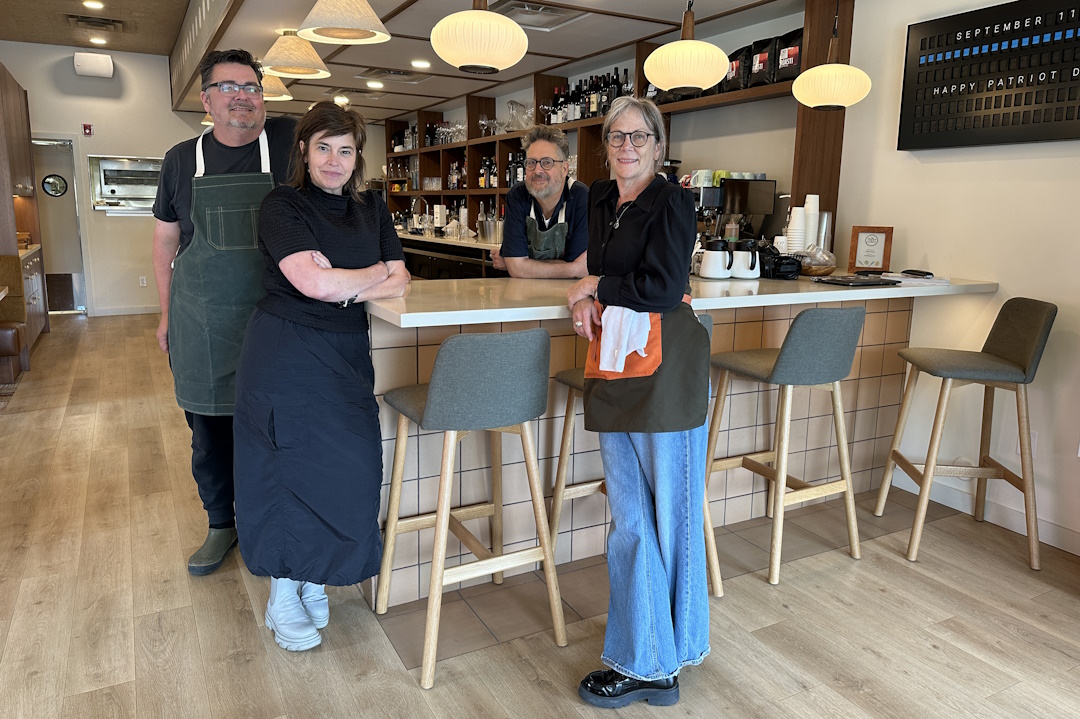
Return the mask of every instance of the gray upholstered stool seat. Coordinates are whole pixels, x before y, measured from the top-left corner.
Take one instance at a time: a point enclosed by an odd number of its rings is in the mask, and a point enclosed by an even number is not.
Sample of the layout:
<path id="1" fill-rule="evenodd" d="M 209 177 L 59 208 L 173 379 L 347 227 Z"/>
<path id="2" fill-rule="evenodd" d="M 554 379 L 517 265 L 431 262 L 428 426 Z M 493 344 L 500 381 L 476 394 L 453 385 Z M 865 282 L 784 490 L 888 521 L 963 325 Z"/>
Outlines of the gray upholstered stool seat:
<path id="1" fill-rule="evenodd" d="M 937 377 L 976 381 L 1023 382 L 1025 378 L 1024 368 L 1008 360 L 988 353 L 970 351 L 930 348 L 906 348 L 898 353 L 900 357 L 923 372 Z"/>
<path id="2" fill-rule="evenodd" d="M 779 353 L 779 348 L 764 348 L 712 355 L 711 364 L 716 368 L 725 369 L 744 378 L 751 379 L 761 382 L 768 382 Z"/>
<path id="3" fill-rule="evenodd" d="M 549 526 L 551 530 L 553 552 L 556 545 L 563 504 L 567 500 L 607 492 L 603 479 L 587 480 L 567 487 L 566 483 L 576 418 L 576 402 L 578 397 L 584 394 L 584 368 L 579 367 L 561 371 L 555 375 L 554 380 L 568 388 L 561 445 L 549 519 Z M 723 596 L 722 582 L 709 503 L 706 495 L 704 505 L 706 549 L 708 570 L 713 596 Z M 713 320 L 709 314 L 700 314 L 698 319 L 711 335 Z"/>
<path id="4" fill-rule="evenodd" d="M 429 385 L 425 384 L 415 385 L 390 390 L 384 396 L 384 400 L 388 405 L 413 422 L 419 425 L 422 420 L 426 403 Z"/>
<path id="5" fill-rule="evenodd" d="M 462 334 L 449 337 L 441 345 L 434 364 L 430 382 L 387 391 L 383 400 L 399 413 L 384 538 L 384 547 L 376 597 L 376 613 L 387 612 L 397 534 L 435 528 L 421 679 L 424 689 L 433 686 L 443 586 L 490 574 L 497 583 L 501 583 L 503 570 L 542 562 L 556 643 L 564 647 L 567 641 L 546 509 L 530 422 L 546 412 L 551 338 L 544 329 L 519 332 Z M 521 439 L 539 546 L 504 554 L 502 538 L 502 433 L 518 434 Z M 442 459 L 436 512 L 403 518 L 399 517 L 406 450 L 410 420 L 422 429 L 444 431 Z M 458 440 L 477 429 L 492 432 L 491 457 L 492 501 L 451 508 Z M 446 568 L 447 538 L 451 531 L 477 560 Z M 464 525 L 464 521 L 486 517 L 490 519 L 491 545 L 490 549 Z"/>
<path id="6" fill-rule="evenodd" d="M 565 385 L 570 388 L 579 393 L 584 393 L 584 368 L 579 367 L 561 371 L 555 375 L 554 379 L 561 384 Z"/>
<path id="7" fill-rule="evenodd" d="M 786 505 L 844 492 L 850 555 L 858 560 L 860 553 L 840 383 L 850 372 L 865 314 L 863 307 L 817 308 L 804 310 L 792 322 L 780 349 L 755 349 L 715 354 L 711 359 L 712 365 L 721 370 L 709 432 L 706 474 L 741 467 L 765 477 L 769 484 L 767 512 L 773 519 L 768 582 L 775 585 L 779 579 L 784 512 Z M 811 386 L 830 391 L 841 479 L 812 485 L 787 474 L 792 395 L 794 386 Z M 731 376 L 780 385 L 773 448 L 767 451 L 716 459 L 715 453 L 719 428 Z"/>
<path id="8" fill-rule="evenodd" d="M 1029 547 L 1029 564 L 1033 570 L 1040 568 L 1037 516 L 1035 501 L 1034 476 L 1026 385 L 1033 381 L 1057 312 L 1056 305 L 1028 298 L 1012 298 L 1004 303 L 980 352 L 930 348 L 910 348 L 900 351 L 899 356 L 910 363 L 906 386 L 874 513 L 880 517 L 885 509 L 895 467 L 901 469 L 919 486 L 919 497 L 906 557 L 913 562 L 917 557 L 934 475 L 954 476 L 977 479 L 974 517 L 978 522 L 984 519 L 987 479 L 1002 479 L 1023 492 Z M 969 384 L 984 384 L 984 398 L 978 467 L 938 465 L 937 460 L 951 390 Z M 919 376 L 921 372 L 943 378 L 925 463 L 913 463 L 899 451 Z M 1021 475 L 1016 474 L 990 455 L 994 394 L 996 388 L 1015 391 L 1021 461 Z"/>

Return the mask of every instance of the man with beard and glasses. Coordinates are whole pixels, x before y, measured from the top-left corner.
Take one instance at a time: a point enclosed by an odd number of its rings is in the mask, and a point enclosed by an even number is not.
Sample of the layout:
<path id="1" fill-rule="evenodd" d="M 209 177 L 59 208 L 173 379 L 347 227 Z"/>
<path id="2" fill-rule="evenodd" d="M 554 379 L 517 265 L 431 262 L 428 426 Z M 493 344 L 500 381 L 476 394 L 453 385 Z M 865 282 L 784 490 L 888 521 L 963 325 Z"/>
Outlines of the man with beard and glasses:
<path id="1" fill-rule="evenodd" d="M 512 277 L 531 278 L 581 278 L 588 274 L 585 253 L 588 243 L 587 211 L 588 189 L 584 184 L 568 178 L 569 143 L 563 130 L 537 124 L 522 140 L 522 148 L 526 153 L 524 182 L 516 185 L 507 193 L 502 249 L 491 254 L 496 269 L 505 269 Z"/>
<path id="2" fill-rule="evenodd" d="M 209 530 L 203 546 L 188 559 L 188 572 L 205 576 L 219 567 L 236 541 L 233 480 L 234 377 L 247 322 L 257 301 L 266 294 L 261 283 L 265 262 L 257 246 L 257 216 L 263 197 L 277 185 L 287 183 L 295 120 L 288 118 L 266 118 L 261 83 L 261 66 L 247 50 L 212 51 L 200 62 L 201 101 L 215 123 L 200 136 L 176 145 L 164 156 L 153 213 L 157 221 L 153 237 L 153 261 L 162 315 L 156 335 L 162 351 L 167 352 L 174 377 L 176 399 L 192 432 L 192 473 L 208 516 Z"/>

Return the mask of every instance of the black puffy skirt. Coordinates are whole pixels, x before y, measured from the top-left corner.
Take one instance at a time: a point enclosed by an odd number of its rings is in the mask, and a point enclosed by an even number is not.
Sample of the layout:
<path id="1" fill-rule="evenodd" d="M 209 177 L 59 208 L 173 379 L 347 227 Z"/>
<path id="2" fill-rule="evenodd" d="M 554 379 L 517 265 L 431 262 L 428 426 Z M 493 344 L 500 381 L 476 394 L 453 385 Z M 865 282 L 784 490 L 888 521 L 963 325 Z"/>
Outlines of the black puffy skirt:
<path id="1" fill-rule="evenodd" d="M 249 570 L 255 574 L 340 586 L 354 584 L 378 573 L 382 546 L 378 521 L 382 475 L 382 450 L 377 404 L 373 392 L 374 377 L 367 332 L 339 333 L 313 329 L 256 309 L 248 324 L 236 377 L 236 408 L 234 422 L 234 470 L 236 517 L 240 551 Z"/>

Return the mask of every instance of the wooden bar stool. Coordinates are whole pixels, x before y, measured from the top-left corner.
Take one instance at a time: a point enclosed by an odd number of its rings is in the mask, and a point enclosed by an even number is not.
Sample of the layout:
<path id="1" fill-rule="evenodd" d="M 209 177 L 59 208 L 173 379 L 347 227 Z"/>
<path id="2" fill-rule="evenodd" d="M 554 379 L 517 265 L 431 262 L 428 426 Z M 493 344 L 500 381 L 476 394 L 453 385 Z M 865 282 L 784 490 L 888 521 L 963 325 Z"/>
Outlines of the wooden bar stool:
<path id="1" fill-rule="evenodd" d="M 850 372 L 865 314 L 864 307 L 818 308 L 804 310 L 793 321 L 780 349 L 758 349 L 721 353 L 712 356 L 711 364 L 721 370 L 709 433 L 707 473 L 743 467 L 769 480 L 768 510 L 773 519 L 768 582 L 778 584 L 781 556 L 784 510 L 787 505 L 843 492 L 845 501 L 850 555 L 858 560 L 860 551 L 840 383 Z M 841 479 L 814 485 L 787 475 L 792 396 L 794 386 L 806 386 L 831 392 Z M 721 419 L 731 375 L 780 386 L 773 448 L 767 451 L 718 459 L 713 459 Z"/>
<path id="2" fill-rule="evenodd" d="M 887 460 L 874 514 L 881 517 L 885 507 L 895 466 L 901 469 L 921 488 L 906 557 L 913 562 L 917 557 L 934 475 L 977 478 L 975 521 L 984 521 L 987 479 L 1002 479 L 1024 493 L 1030 567 L 1040 569 L 1039 546 L 1031 439 L 1026 386 L 1033 381 L 1057 312 L 1056 305 L 1028 298 L 1013 298 L 1004 303 L 980 352 L 929 348 L 906 348 L 898 354 L 911 365 L 889 456 Z M 984 394 L 978 467 L 939 465 L 937 461 L 948 404 L 952 390 L 970 384 L 984 385 Z M 925 463 L 915 465 L 899 451 L 920 372 L 943 378 Z M 991 434 L 995 388 L 1013 391 L 1016 397 L 1022 475 L 1018 475 L 990 456 Z"/>
<path id="3" fill-rule="evenodd" d="M 544 414 L 547 404 L 550 338 L 546 330 L 536 329 L 513 333 L 465 334 L 448 337 L 441 345 L 434 364 L 430 383 L 394 389 L 384 395 L 386 403 L 400 412 L 375 612 L 386 612 L 396 535 L 431 527 L 435 529 L 422 667 L 421 687 L 433 687 L 443 586 L 485 575 L 500 575 L 503 570 L 542 562 L 557 646 L 568 644 L 533 434 L 529 422 Z M 501 519 L 501 433 L 517 434 L 521 438 L 539 546 L 506 554 L 502 554 Z M 423 430 L 441 430 L 445 433 L 436 512 L 405 518 L 398 517 L 409 421 L 413 420 Z M 493 502 L 450 508 L 457 443 L 475 429 L 493 432 L 493 474 Z M 446 569 L 445 565 L 446 543 L 451 531 L 478 560 Z M 493 519 L 491 551 L 463 525 L 463 521 L 489 516 Z"/>
<path id="4" fill-rule="evenodd" d="M 563 504 L 567 500 L 606 492 L 603 479 L 594 480 L 566 486 L 567 472 L 571 455 L 573 434 L 576 418 L 575 410 L 577 397 L 584 395 L 584 368 L 574 368 L 557 373 L 554 379 L 568 388 L 563 430 L 549 521 L 552 539 L 551 543 L 554 554 Z M 704 520 L 707 567 L 713 596 L 722 597 L 723 591 L 721 575 L 707 492 L 708 477 L 706 475 L 706 494 L 704 504 Z M 713 319 L 709 314 L 698 315 L 699 321 L 705 326 L 711 338 Z"/>

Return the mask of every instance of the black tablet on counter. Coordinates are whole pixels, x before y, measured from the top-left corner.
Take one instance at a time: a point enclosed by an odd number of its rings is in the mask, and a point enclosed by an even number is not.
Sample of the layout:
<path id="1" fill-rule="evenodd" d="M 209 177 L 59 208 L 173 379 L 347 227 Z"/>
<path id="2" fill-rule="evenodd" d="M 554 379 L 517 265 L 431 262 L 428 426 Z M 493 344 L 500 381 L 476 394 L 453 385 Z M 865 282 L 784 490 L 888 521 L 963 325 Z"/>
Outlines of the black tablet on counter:
<path id="1" fill-rule="evenodd" d="M 893 286 L 901 283 L 897 280 L 884 278 L 880 276 L 866 275 L 840 275 L 836 276 L 813 277 L 812 281 L 820 283 L 851 287 L 884 286 Z"/>

